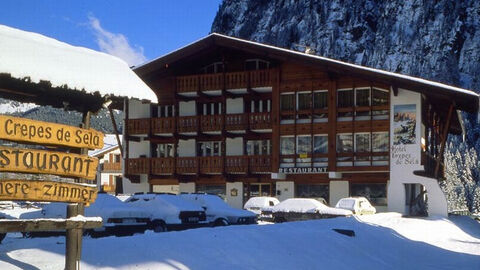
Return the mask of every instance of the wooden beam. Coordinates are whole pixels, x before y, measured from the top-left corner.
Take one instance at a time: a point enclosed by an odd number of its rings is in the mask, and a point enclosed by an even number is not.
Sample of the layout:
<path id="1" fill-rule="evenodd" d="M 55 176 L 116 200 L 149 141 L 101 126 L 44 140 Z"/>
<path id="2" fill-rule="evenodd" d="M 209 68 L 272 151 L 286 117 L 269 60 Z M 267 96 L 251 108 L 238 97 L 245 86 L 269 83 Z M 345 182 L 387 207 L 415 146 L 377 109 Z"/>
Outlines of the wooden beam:
<path id="1" fill-rule="evenodd" d="M 440 166 L 445 148 L 446 142 L 448 136 L 448 132 L 450 128 L 452 116 L 455 106 L 455 102 L 451 102 L 453 103 L 451 104 L 448 112 L 446 125 L 444 127 L 441 145 L 439 154 L 436 161 L 435 173 L 434 175 L 438 180 L 438 175 L 440 167 Z"/>
<path id="2" fill-rule="evenodd" d="M 112 108 L 109 105 L 108 109 L 114 130 L 116 137 L 117 142 L 121 153 L 121 156 L 124 157 L 122 144 L 119 136 L 119 132 L 113 112 Z"/>
<path id="3" fill-rule="evenodd" d="M 61 231 L 69 229 L 90 229 L 97 228 L 102 226 L 102 219 L 99 217 L 87 217 L 77 218 L 64 219 L 17 219 L 13 220 L 9 219 L 4 219 L 0 220 L 0 233 L 21 232 L 31 232 L 54 231 Z"/>
<path id="4" fill-rule="evenodd" d="M 398 96 L 398 87 L 396 85 L 392 85 L 391 87 L 394 94 L 394 96 Z"/>

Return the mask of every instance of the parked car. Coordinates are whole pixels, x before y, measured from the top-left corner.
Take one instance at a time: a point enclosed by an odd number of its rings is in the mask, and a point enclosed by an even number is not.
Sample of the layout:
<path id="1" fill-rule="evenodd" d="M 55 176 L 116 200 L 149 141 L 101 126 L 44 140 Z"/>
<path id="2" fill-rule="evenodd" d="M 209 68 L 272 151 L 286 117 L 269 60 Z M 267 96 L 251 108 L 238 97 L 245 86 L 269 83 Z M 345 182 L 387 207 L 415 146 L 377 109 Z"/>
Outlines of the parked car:
<path id="1" fill-rule="evenodd" d="M 244 208 L 244 209 L 252 212 L 256 214 L 258 219 L 264 221 L 273 221 L 273 217 L 271 213 L 272 212 L 267 210 L 281 202 L 278 199 L 274 197 L 252 197 L 245 203 Z"/>
<path id="2" fill-rule="evenodd" d="M 162 232 L 168 230 L 176 230 L 185 229 L 203 226 L 207 224 L 205 210 L 196 204 L 183 199 L 177 195 L 171 194 L 150 193 L 146 194 L 135 194 L 128 198 L 125 202 L 133 206 L 143 209 L 149 213 L 150 222 L 149 223 L 148 228 L 156 232 Z"/>
<path id="3" fill-rule="evenodd" d="M 150 220 L 147 212 L 142 209 L 136 208 L 126 204 L 118 199 L 114 196 L 104 193 L 99 193 L 94 203 L 85 208 L 85 216 L 90 217 L 102 217 L 103 223 L 102 227 L 89 230 L 86 231 L 87 234 L 91 234 L 92 236 L 111 235 L 115 235 L 119 236 L 124 235 L 131 235 L 137 232 L 144 232 Z M 20 218 L 30 219 L 31 218 L 66 218 L 66 213 L 67 203 L 57 202 L 49 203 L 44 205 L 41 210 L 22 214 Z"/>
<path id="4" fill-rule="evenodd" d="M 358 215 L 371 214 L 375 214 L 376 210 L 365 197 L 349 197 L 347 198 L 343 198 L 338 201 L 335 207 L 337 208 L 349 210 Z"/>
<path id="5" fill-rule="evenodd" d="M 315 199 L 305 198 L 292 198 L 284 201 L 276 205 L 271 209 L 274 221 L 276 222 L 295 221 L 302 220 L 319 219 L 337 217 L 342 217 L 349 216 L 353 214 L 352 212 L 348 210 L 340 209 L 329 207 L 319 201 Z"/>
<path id="6" fill-rule="evenodd" d="M 236 209 L 231 207 L 220 198 L 219 196 L 210 194 L 199 194 L 194 193 L 190 194 L 180 194 L 179 196 L 184 199 L 194 203 L 205 209 L 207 220 L 212 226 L 224 226 L 238 224 L 255 224 L 257 220 L 255 213 L 246 210 Z"/>

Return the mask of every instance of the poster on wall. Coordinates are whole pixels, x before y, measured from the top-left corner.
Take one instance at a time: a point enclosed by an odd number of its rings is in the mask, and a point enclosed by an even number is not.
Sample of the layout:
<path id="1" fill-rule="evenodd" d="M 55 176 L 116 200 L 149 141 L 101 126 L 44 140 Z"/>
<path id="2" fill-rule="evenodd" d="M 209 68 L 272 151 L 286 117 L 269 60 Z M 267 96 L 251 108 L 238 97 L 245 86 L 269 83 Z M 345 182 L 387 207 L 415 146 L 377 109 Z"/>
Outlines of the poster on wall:
<path id="1" fill-rule="evenodd" d="M 405 105 L 394 105 L 394 113 L 393 126 L 394 132 L 393 143 L 394 145 L 409 144 L 416 144 L 416 104 L 407 104 Z"/>

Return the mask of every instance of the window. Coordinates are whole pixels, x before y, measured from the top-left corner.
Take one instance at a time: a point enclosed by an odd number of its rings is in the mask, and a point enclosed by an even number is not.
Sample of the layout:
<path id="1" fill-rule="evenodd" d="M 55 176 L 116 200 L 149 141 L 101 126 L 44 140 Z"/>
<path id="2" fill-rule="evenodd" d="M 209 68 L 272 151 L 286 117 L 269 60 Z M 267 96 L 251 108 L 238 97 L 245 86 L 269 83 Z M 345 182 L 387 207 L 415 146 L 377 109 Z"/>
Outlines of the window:
<path id="1" fill-rule="evenodd" d="M 115 154 L 114 157 L 114 162 L 117 163 L 121 162 L 121 155 L 119 154 Z"/>
<path id="2" fill-rule="evenodd" d="M 220 156 L 222 147 L 221 146 L 221 141 L 209 141 L 205 142 L 198 142 L 197 145 L 197 156 L 207 157 L 210 156 Z"/>
<path id="3" fill-rule="evenodd" d="M 264 100 L 251 100 L 251 111 L 252 113 L 257 112 L 270 112 L 271 110 L 271 101 L 270 99 L 266 99 Z"/>
<path id="4" fill-rule="evenodd" d="M 165 143 L 167 144 L 157 144 L 157 157 L 174 157 L 174 144 L 170 143 Z"/>
<path id="5" fill-rule="evenodd" d="M 355 152 L 370 152 L 370 133 L 355 133 Z"/>
<path id="6" fill-rule="evenodd" d="M 311 152 L 311 135 L 298 135 L 297 138 L 297 144 L 296 153 L 299 154 L 310 154 Z"/>
<path id="7" fill-rule="evenodd" d="M 249 155 L 270 155 L 271 151 L 271 145 L 270 140 L 249 140 L 246 145 L 247 149 L 246 151 L 248 156 Z"/>
<path id="8" fill-rule="evenodd" d="M 296 186 L 295 193 L 296 193 L 295 197 L 302 198 L 322 198 L 326 200 L 327 202 L 329 199 L 329 185 L 327 184 L 297 184 Z"/>
<path id="9" fill-rule="evenodd" d="M 297 95 L 297 110 L 310 110 L 312 107 L 312 96 L 311 92 L 298 92 Z"/>
<path id="10" fill-rule="evenodd" d="M 201 69 L 201 72 L 207 74 L 219 73 L 223 72 L 224 69 L 222 68 L 224 67 L 222 62 L 215 62 Z"/>
<path id="11" fill-rule="evenodd" d="M 159 105 L 158 108 L 158 117 L 173 117 L 174 115 L 174 105 Z"/>
<path id="12" fill-rule="evenodd" d="M 328 107 L 328 91 L 326 90 L 317 90 L 319 91 L 314 91 L 313 96 L 314 105 L 314 109 L 327 109 Z"/>
<path id="13" fill-rule="evenodd" d="M 313 153 L 316 154 L 324 154 L 328 153 L 328 135 L 314 135 L 314 146 Z"/>
<path id="14" fill-rule="evenodd" d="M 280 139 L 280 144 L 281 148 L 280 149 L 281 155 L 293 155 L 294 153 L 295 144 L 295 140 L 294 136 L 282 136 Z"/>
<path id="15" fill-rule="evenodd" d="M 270 64 L 269 62 L 264 60 L 258 59 L 249 59 L 245 61 L 245 68 L 247 71 L 252 70 L 257 70 L 268 69 Z"/>
<path id="16" fill-rule="evenodd" d="M 353 152 L 353 143 L 352 134 L 337 134 L 337 153 L 346 153 Z"/>
<path id="17" fill-rule="evenodd" d="M 360 89 L 355 89 L 356 97 L 356 106 L 359 107 L 370 106 L 370 88 L 358 88 Z"/>
<path id="18" fill-rule="evenodd" d="M 222 113 L 222 103 L 218 102 L 216 103 L 209 103 L 199 104 L 200 115 L 217 115 Z"/>
<path id="19" fill-rule="evenodd" d="M 389 91 L 387 90 L 376 88 L 372 88 L 372 106 L 381 106 L 388 105 L 389 93 Z"/>
<path id="20" fill-rule="evenodd" d="M 197 184 L 196 187 L 196 192 L 199 193 L 203 193 L 214 194 L 219 196 L 223 199 L 225 198 L 226 192 L 226 186 L 224 185 L 205 185 Z"/>
<path id="21" fill-rule="evenodd" d="M 386 196 L 387 198 L 387 192 L 386 183 L 359 184 L 354 184 L 352 183 L 350 187 L 350 196 L 361 196 L 365 197 L 370 201 L 372 205 L 386 205 L 387 201 Z"/>
<path id="22" fill-rule="evenodd" d="M 389 136 L 388 132 L 376 132 L 372 133 L 372 146 L 373 152 L 388 152 L 389 148 Z"/>
<path id="23" fill-rule="evenodd" d="M 283 111 L 293 111 L 294 109 L 294 102 L 295 98 L 293 93 L 290 93 L 286 94 L 281 94 L 280 99 L 280 109 Z"/>
<path id="24" fill-rule="evenodd" d="M 339 89 L 337 92 L 337 107 L 340 108 L 346 108 L 353 107 L 354 103 L 354 99 L 353 90 L 351 89 Z"/>

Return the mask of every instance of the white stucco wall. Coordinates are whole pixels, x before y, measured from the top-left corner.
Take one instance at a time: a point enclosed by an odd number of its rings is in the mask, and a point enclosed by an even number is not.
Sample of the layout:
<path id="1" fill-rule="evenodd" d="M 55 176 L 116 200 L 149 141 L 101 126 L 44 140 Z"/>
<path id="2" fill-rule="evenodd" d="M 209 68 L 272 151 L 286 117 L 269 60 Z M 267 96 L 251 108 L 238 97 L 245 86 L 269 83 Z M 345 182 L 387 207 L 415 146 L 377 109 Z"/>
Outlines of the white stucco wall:
<path id="1" fill-rule="evenodd" d="M 226 155 L 229 156 L 243 155 L 243 138 L 227 138 L 226 141 Z"/>
<path id="2" fill-rule="evenodd" d="M 390 181 L 388 187 L 388 210 L 408 214 L 408 210 L 406 205 L 405 184 L 422 184 L 427 189 L 428 203 L 428 212 L 429 216 L 436 215 L 447 216 L 447 201 L 436 179 L 414 175 L 413 172 L 417 170 L 423 170 L 423 165 L 420 165 L 421 155 L 421 94 L 402 89 L 399 89 L 398 96 L 394 96 L 392 90 L 391 99 L 391 113 L 390 120 L 391 124 L 390 137 Z M 415 143 L 401 144 L 394 145 L 394 132 L 395 126 L 394 121 L 395 105 L 415 104 L 416 111 Z"/>
<path id="3" fill-rule="evenodd" d="M 189 182 L 185 183 L 181 182 L 180 184 L 179 182 L 179 192 L 192 193 L 196 192 L 196 186 L 194 182 Z"/>
<path id="4" fill-rule="evenodd" d="M 243 183 L 241 182 L 227 182 L 226 185 L 226 202 L 231 206 L 235 208 L 242 209 L 243 207 Z M 236 196 L 232 196 L 232 190 L 236 188 Z"/>
<path id="5" fill-rule="evenodd" d="M 244 111 L 244 107 L 243 98 L 237 98 L 233 99 L 229 98 L 226 101 L 226 113 L 229 114 L 243 113 Z"/>
<path id="6" fill-rule="evenodd" d="M 146 157 L 150 157 L 150 145 L 149 141 L 140 141 L 142 142 L 129 141 L 129 157 L 132 158 L 137 158 L 141 156 L 141 155 L 145 155 Z"/>
<path id="7" fill-rule="evenodd" d="M 180 157 L 194 157 L 196 148 L 195 141 L 194 139 L 189 139 L 191 140 L 179 140 L 178 145 L 178 150 L 177 150 L 179 158 Z"/>
<path id="8" fill-rule="evenodd" d="M 342 198 L 349 197 L 349 182 L 347 181 L 330 181 L 329 186 L 329 205 L 333 207 L 335 206 L 338 201 Z"/>
<path id="9" fill-rule="evenodd" d="M 196 114 L 196 105 L 195 101 L 190 101 L 186 102 L 182 101 L 180 102 L 179 103 L 179 116 L 195 116 Z"/>
<path id="10" fill-rule="evenodd" d="M 132 194 L 136 192 L 148 192 L 149 190 L 149 186 L 148 182 L 147 177 L 146 175 L 141 175 L 140 179 L 140 183 L 137 184 L 131 183 L 129 179 L 125 178 L 123 178 L 123 193 L 126 194 Z"/>
<path id="11" fill-rule="evenodd" d="M 127 102 L 129 102 L 128 113 L 129 111 L 129 119 L 142 118 L 149 118 L 151 112 L 150 107 L 150 103 L 142 103 L 142 102 L 138 100 L 133 100 L 131 99 Z"/>
<path id="12" fill-rule="evenodd" d="M 276 189 L 277 193 L 276 197 L 281 201 L 291 198 L 294 198 L 294 189 L 295 185 L 293 181 L 277 181 L 276 184 Z"/>
<path id="13" fill-rule="evenodd" d="M 169 193 L 178 194 L 179 192 L 179 185 L 153 185 L 152 187 L 152 191 L 154 192 L 158 192 Z"/>

